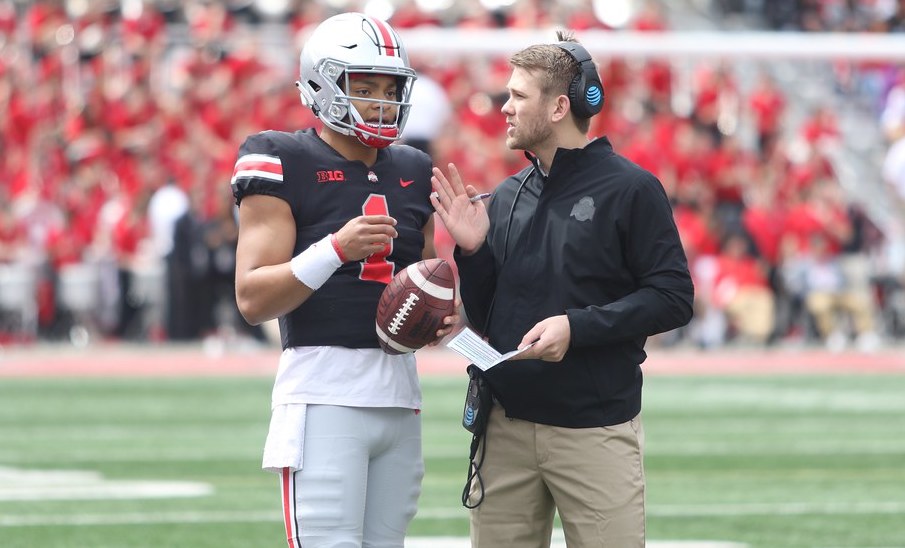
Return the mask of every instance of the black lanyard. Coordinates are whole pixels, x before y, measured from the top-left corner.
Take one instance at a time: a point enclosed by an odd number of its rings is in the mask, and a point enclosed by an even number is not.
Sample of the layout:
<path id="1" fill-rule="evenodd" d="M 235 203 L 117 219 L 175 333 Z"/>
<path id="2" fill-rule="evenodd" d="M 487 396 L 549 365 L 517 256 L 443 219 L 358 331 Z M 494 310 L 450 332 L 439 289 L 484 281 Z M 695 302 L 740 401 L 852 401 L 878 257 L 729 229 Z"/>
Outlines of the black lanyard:
<path id="1" fill-rule="evenodd" d="M 502 268 L 508 256 L 508 246 L 512 221 L 513 221 L 515 208 L 521 194 L 529 178 L 534 172 L 536 168 L 533 166 L 520 183 L 518 187 L 509 211 L 507 218 L 506 229 L 504 237 L 504 242 L 500 264 L 500 268 Z M 484 329 L 485 334 L 489 332 L 489 323 L 492 311 L 495 303 L 497 292 L 495 288 L 492 299 L 485 318 Z"/>

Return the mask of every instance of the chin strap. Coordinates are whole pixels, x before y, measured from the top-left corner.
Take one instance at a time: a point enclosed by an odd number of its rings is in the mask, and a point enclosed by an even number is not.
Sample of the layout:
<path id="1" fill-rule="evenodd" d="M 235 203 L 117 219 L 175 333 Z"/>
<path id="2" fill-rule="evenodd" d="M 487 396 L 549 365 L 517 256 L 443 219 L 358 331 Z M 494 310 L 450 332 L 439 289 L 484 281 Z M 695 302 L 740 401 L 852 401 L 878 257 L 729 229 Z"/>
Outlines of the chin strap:
<path id="1" fill-rule="evenodd" d="M 368 147 L 380 149 L 385 148 L 398 138 L 398 128 L 395 126 L 372 126 L 365 124 L 357 123 L 355 133 L 360 142 Z M 373 133 L 376 129 L 377 135 Z"/>

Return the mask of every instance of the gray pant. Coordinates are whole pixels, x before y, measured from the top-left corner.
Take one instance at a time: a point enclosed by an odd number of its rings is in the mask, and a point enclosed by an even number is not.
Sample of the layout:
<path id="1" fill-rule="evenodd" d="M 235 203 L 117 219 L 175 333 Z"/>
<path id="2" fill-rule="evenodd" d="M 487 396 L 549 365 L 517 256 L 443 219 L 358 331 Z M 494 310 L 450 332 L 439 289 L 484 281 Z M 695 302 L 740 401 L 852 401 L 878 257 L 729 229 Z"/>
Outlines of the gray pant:
<path id="1" fill-rule="evenodd" d="M 424 471 L 421 447 L 421 418 L 414 410 L 397 408 L 364 408 L 318 405 L 308 405 L 305 425 L 304 462 L 301 470 L 294 472 L 287 468 L 280 473 L 284 515 L 289 548 L 402 548 L 407 527 L 415 514 Z"/>

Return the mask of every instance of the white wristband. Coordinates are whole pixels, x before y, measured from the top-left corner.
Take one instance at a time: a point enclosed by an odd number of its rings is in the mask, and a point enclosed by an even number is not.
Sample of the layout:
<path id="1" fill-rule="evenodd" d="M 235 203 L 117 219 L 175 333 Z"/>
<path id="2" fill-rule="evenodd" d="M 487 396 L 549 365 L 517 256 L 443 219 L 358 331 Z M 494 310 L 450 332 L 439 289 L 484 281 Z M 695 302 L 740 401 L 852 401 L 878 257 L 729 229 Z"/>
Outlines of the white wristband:
<path id="1" fill-rule="evenodd" d="M 294 276 L 302 283 L 313 290 L 319 289 L 343 263 L 331 242 L 332 234 L 328 235 L 291 259 L 290 268 Z"/>

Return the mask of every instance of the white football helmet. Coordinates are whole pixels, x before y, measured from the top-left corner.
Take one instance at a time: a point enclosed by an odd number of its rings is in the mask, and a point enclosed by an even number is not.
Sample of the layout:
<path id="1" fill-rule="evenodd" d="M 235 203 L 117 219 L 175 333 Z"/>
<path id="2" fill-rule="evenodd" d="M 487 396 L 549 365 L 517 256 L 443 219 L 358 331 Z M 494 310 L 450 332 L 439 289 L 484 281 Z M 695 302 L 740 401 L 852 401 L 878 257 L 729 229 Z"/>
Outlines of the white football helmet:
<path id="1" fill-rule="evenodd" d="M 355 135 L 363 144 L 375 148 L 382 148 L 399 139 L 409 113 L 412 86 L 416 78 L 415 72 L 410 66 L 408 56 L 396 32 L 384 21 L 359 13 L 345 13 L 328 18 L 315 29 L 304 45 L 300 57 L 300 79 L 297 83 L 303 101 L 325 125 L 344 135 Z M 359 101 L 380 103 L 380 122 L 366 121 L 352 104 L 348 93 L 351 74 L 389 74 L 397 78 L 397 101 L 355 98 Z"/>

